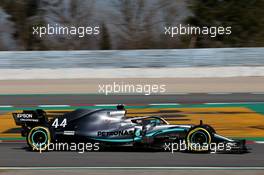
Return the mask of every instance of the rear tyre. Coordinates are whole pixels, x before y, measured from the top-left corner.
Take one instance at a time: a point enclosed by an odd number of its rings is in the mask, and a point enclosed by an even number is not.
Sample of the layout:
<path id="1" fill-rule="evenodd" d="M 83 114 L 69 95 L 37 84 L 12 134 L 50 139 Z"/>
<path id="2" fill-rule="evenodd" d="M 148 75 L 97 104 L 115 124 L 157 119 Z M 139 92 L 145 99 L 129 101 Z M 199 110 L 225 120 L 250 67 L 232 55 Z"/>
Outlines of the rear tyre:
<path id="1" fill-rule="evenodd" d="M 31 150 L 36 151 L 45 151 L 50 143 L 51 142 L 51 138 L 50 131 L 47 127 L 41 126 L 37 126 L 33 128 L 29 131 L 29 132 L 27 136 L 27 140 L 28 146 L 29 146 Z"/>

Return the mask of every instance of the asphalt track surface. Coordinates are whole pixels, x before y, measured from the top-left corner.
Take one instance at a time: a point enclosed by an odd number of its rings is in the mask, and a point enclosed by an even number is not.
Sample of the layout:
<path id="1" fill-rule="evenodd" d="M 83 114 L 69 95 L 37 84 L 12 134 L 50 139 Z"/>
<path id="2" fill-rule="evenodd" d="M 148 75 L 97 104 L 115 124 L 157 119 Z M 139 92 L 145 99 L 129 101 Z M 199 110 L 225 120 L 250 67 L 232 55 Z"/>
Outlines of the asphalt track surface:
<path id="1" fill-rule="evenodd" d="M 185 104 L 200 103 L 217 103 L 240 102 L 264 102 L 264 93 L 260 94 L 244 93 L 233 93 L 227 94 L 223 93 L 216 94 L 197 93 L 193 94 L 191 93 L 189 94 L 163 95 L 104 95 L 82 94 L 72 94 L 50 95 L 0 95 L 0 105 L 13 105 L 17 106 L 34 105 L 44 105 L 42 104 L 51 105 L 55 105 L 88 104 L 138 104 L 161 103 L 181 103 Z"/>
<path id="2" fill-rule="evenodd" d="M 249 167 L 259 167 L 264 165 L 264 158 L 263 145 L 259 144 L 252 144 L 248 146 L 252 149 L 250 153 L 240 154 L 200 154 L 184 153 L 178 152 L 174 153 L 166 152 L 143 151 L 132 150 L 126 146 L 126 148 L 100 152 L 86 152 L 82 153 L 74 152 L 41 152 L 43 153 L 29 151 L 25 148 L 26 144 L 22 143 L 0 143 L 0 165 L 3 167 L 15 166 L 24 167 L 38 167 L 42 166 L 49 167 L 178 167 L 242 167 L 240 166 Z"/>
<path id="3" fill-rule="evenodd" d="M 251 149 L 250 153 L 240 154 L 199 154 L 183 153 L 177 152 L 173 154 L 166 152 L 139 151 L 128 148 L 99 152 L 86 152 L 82 154 L 75 152 L 48 152 L 40 153 L 27 151 L 25 143 L 0 143 L 0 167 L 10 167 L 14 166 L 31 167 L 37 167 L 41 166 L 48 167 L 130 167 L 128 166 L 137 167 L 207 167 L 260 167 L 264 166 L 264 144 L 254 144 L 248 145 Z M 12 105 L 17 106 L 30 105 L 53 104 L 111 104 L 115 103 L 134 104 L 161 103 L 214 103 L 237 102 L 264 102 L 264 94 L 255 94 L 239 93 L 237 94 L 183 94 L 173 95 L 151 96 L 134 96 L 128 95 L 113 96 L 95 95 L 1 95 L 0 101 L 0 105 Z"/>

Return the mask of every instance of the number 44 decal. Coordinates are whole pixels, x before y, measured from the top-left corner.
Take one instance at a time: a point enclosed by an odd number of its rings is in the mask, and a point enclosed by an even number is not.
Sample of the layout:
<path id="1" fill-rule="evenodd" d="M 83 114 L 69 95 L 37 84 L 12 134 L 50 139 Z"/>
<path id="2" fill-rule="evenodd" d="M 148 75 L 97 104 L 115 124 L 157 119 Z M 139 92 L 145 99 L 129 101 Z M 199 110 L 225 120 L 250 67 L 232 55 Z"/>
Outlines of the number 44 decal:
<path id="1" fill-rule="evenodd" d="M 61 127 L 65 127 L 67 124 L 67 119 L 66 118 L 64 119 L 63 120 L 59 125 L 59 121 L 57 117 L 52 124 L 52 126 L 56 128 Z"/>

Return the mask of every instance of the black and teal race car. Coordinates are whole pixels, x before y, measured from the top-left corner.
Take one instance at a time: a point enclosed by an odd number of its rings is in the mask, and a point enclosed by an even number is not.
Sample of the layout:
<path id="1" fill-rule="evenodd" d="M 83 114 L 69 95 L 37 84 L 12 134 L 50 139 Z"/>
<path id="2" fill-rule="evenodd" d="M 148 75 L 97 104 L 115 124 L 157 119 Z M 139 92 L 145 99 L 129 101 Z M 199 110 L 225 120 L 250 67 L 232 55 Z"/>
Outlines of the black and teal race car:
<path id="1" fill-rule="evenodd" d="M 95 110 L 79 109 L 75 110 L 56 117 L 49 120 L 46 115 L 45 111 L 41 110 L 24 111 L 21 113 L 13 113 L 16 124 L 22 126 L 21 134 L 27 138 L 27 142 L 29 147 L 36 150 L 45 150 L 48 144 L 62 142 L 99 142 L 101 147 L 126 146 L 131 146 L 139 148 L 152 148 L 165 149 L 168 145 L 180 143 L 185 145 L 186 151 L 197 152 L 209 152 L 219 144 L 221 144 L 221 150 L 217 150 L 220 152 L 237 152 L 241 153 L 247 151 L 247 148 L 244 140 L 235 140 L 224 137 L 217 134 L 214 128 L 201 122 L 197 125 L 171 125 L 166 120 L 159 116 L 131 117 L 126 117 L 126 111 L 122 105 L 118 105 L 116 109 L 93 109 Z"/>

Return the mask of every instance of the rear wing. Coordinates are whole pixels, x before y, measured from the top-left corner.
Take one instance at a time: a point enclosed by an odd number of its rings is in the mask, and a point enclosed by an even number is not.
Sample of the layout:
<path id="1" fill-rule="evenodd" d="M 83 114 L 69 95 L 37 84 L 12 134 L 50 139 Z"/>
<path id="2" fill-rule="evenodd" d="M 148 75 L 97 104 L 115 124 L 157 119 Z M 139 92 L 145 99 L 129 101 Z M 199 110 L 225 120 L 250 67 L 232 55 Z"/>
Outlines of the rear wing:
<path id="1" fill-rule="evenodd" d="M 16 125 L 22 126 L 24 125 L 28 125 L 43 124 L 48 123 L 48 119 L 47 119 L 45 111 L 41 110 L 42 109 L 38 109 L 36 110 L 25 110 L 21 113 L 12 113 L 13 117 L 15 121 Z"/>

